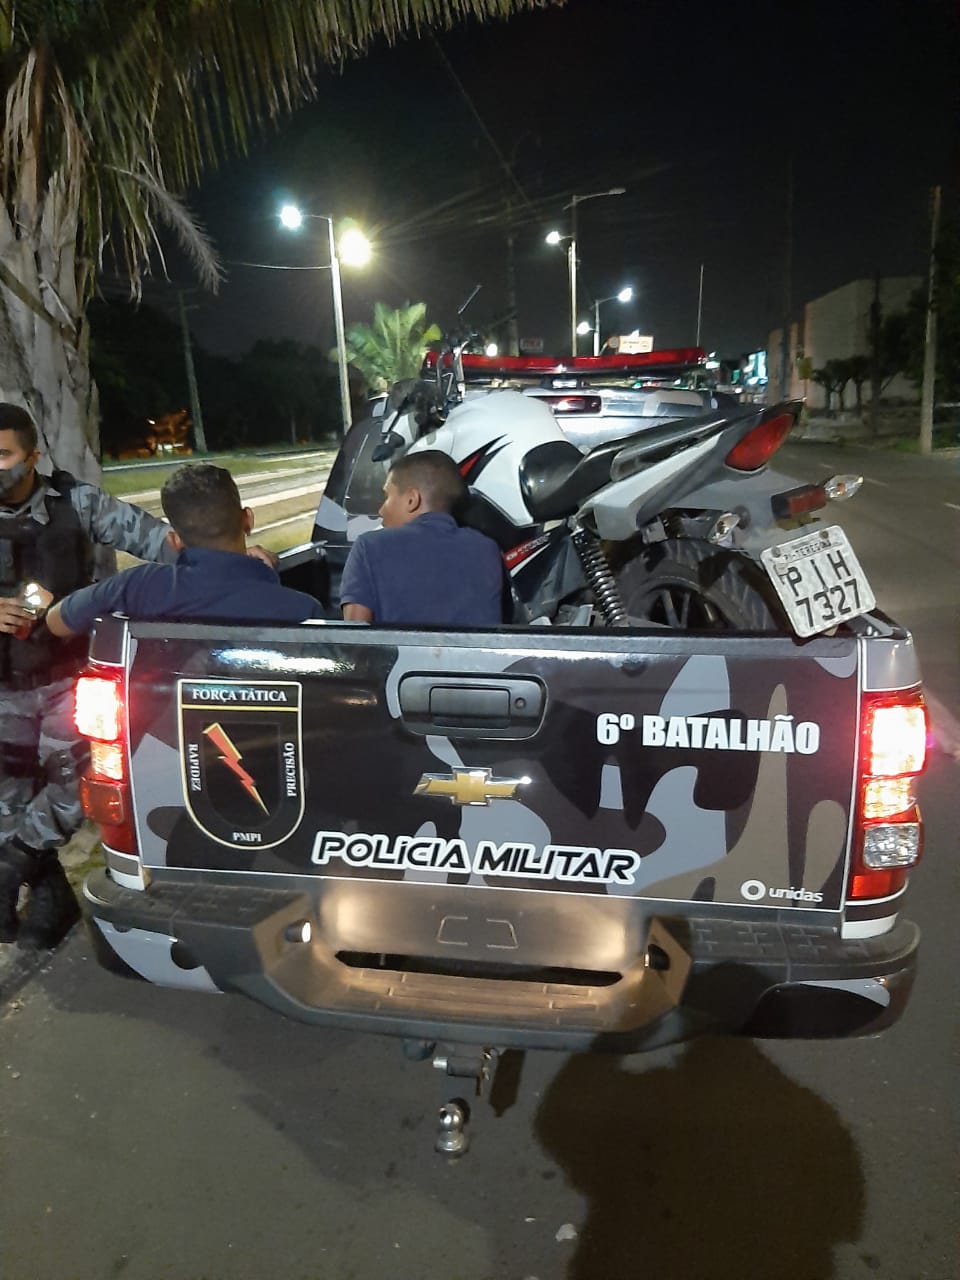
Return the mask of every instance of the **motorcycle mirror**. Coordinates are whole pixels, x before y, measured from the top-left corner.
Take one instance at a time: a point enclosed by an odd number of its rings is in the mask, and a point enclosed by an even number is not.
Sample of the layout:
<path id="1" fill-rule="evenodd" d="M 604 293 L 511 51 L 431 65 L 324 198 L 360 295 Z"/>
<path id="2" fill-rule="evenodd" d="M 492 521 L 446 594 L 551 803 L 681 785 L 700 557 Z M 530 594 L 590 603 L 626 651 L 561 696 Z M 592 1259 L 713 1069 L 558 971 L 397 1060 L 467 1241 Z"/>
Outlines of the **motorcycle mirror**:
<path id="1" fill-rule="evenodd" d="M 386 438 L 376 445 L 370 455 L 373 462 L 387 461 L 390 459 L 398 447 L 402 445 L 403 441 L 402 437 L 396 432 L 390 431 Z"/>
<path id="2" fill-rule="evenodd" d="M 461 317 L 473 301 L 482 287 L 482 283 L 477 283 L 463 304 L 458 308 L 457 313 L 458 318 Z"/>

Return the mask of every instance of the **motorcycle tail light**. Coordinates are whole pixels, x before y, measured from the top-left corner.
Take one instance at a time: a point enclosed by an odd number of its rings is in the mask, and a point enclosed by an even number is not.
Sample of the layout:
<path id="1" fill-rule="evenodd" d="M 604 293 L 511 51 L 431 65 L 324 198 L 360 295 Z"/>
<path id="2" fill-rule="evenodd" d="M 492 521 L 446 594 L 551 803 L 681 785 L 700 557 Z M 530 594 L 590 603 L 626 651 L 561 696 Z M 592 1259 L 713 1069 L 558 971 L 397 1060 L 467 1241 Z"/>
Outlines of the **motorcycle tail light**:
<path id="1" fill-rule="evenodd" d="M 740 471 L 754 471 L 760 469 L 784 442 L 794 423 L 794 416 L 790 413 L 784 413 L 763 421 L 739 441 L 731 450 L 725 458 L 726 465 Z"/>

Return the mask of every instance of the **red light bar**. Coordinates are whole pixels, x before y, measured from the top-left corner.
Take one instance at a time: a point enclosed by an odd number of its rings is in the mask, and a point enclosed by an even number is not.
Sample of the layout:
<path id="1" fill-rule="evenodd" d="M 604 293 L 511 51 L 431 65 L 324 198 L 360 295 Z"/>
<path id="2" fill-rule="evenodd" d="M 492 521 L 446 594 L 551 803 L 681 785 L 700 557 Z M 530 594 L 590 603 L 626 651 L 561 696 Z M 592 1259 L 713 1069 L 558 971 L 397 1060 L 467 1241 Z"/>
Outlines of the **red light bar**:
<path id="1" fill-rule="evenodd" d="M 564 357 L 542 356 L 496 356 L 464 355 L 462 359 L 464 374 L 485 375 L 489 377 L 562 375 L 567 373 L 584 374 L 595 373 L 644 373 L 659 369 L 689 369 L 703 366 L 706 358 L 704 350 L 698 347 L 657 350 L 629 355 L 619 355 Z M 426 352 L 422 368 L 423 373 L 435 370 L 438 358 L 438 352 Z M 452 363 L 452 355 L 445 353 L 442 361 L 446 367 Z"/>

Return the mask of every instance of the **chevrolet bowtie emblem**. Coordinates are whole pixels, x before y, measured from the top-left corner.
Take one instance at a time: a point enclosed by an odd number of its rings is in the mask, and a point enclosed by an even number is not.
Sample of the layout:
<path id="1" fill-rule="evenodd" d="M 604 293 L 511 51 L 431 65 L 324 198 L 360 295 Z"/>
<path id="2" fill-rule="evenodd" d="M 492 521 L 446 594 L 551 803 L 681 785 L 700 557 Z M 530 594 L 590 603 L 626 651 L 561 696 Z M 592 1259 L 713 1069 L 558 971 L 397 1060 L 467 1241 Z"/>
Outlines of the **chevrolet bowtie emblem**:
<path id="1" fill-rule="evenodd" d="M 530 778 L 493 778 L 491 769 L 462 769 L 455 769 L 449 774 L 423 774 L 415 789 L 414 794 L 448 798 L 453 805 L 486 806 L 493 799 L 515 799 L 518 788 L 529 783 Z"/>

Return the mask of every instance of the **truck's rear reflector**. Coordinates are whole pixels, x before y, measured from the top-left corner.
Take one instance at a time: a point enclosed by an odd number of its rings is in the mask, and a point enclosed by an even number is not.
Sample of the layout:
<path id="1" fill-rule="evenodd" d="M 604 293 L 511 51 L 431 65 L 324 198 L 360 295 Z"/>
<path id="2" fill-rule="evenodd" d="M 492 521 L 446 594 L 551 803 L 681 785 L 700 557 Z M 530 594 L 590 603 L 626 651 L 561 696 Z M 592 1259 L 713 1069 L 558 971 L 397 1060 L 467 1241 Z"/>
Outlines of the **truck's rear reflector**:
<path id="1" fill-rule="evenodd" d="M 891 693 L 865 694 L 862 709 L 861 734 L 861 769 L 857 816 L 857 830 L 847 898 L 861 900 L 888 897 L 900 890 L 906 881 L 907 869 L 919 861 L 922 851 L 922 826 L 914 785 L 926 762 L 927 714 L 919 689 Z"/>
<path id="2" fill-rule="evenodd" d="M 108 677 L 86 674 L 79 677 L 76 687 L 75 708 L 75 723 L 79 733 L 85 737 L 107 742 L 116 742 L 121 734 L 122 712 L 122 699 L 119 680 Z"/>

